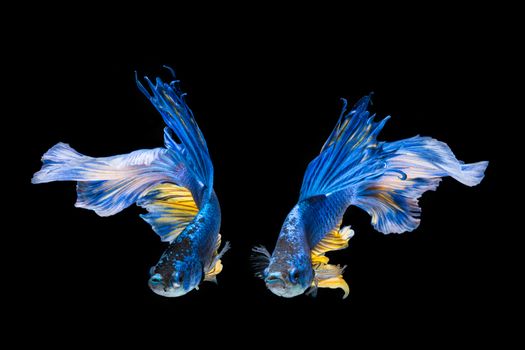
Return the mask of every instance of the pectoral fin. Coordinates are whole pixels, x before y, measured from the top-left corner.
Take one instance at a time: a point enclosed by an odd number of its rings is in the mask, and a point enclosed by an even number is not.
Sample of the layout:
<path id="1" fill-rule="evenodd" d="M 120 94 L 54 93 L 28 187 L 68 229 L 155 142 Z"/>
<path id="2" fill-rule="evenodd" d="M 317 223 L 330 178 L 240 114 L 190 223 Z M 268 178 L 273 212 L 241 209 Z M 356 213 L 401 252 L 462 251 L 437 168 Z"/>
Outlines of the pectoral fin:
<path id="1" fill-rule="evenodd" d="M 222 256 L 229 250 L 230 246 L 229 242 L 226 242 L 220 253 L 219 250 L 221 243 L 221 235 L 219 234 L 217 239 L 216 250 L 211 263 L 207 267 L 204 272 L 204 281 L 208 281 L 217 283 L 216 276 L 222 271 L 223 267 L 221 260 Z"/>

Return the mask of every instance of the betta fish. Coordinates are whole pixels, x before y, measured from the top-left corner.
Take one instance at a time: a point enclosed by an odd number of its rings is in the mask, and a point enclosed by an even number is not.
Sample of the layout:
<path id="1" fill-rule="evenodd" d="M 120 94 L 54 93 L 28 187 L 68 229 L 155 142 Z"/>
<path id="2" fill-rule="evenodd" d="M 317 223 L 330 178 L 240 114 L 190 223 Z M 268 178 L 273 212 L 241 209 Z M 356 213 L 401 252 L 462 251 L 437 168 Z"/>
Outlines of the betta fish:
<path id="1" fill-rule="evenodd" d="M 219 231 L 221 216 L 219 202 L 213 188 L 213 168 L 206 142 L 176 81 L 167 84 L 157 77 L 155 85 L 145 76 L 150 93 L 136 77 L 139 90 L 146 96 L 161 115 L 166 125 L 164 129 L 164 147 L 134 151 L 128 154 L 97 158 L 83 155 L 64 143 L 57 143 L 42 156 L 43 167 L 32 177 L 32 183 L 45 183 L 55 181 L 76 181 L 77 199 L 75 206 L 92 210 L 100 216 L 111 216 L 135 203 L 149 211 L 141 216 L 168 246 L 158 262 L 150 271 L 149 287 L 157 294 L 168 297 L 181 296 L 198 287 L 201 281 L 216 281 L 216 277 L 222 270 L 221 257 L 229 246 L 227 242 L 219 253 L 221 238 Z"/>
<path id="2" fill-rule="evenodd" d="M 382 233 L 400 233 L 416 229 L 420 223 L 418 199 L 424 192 L 436 189 L 442 177 L 449 176 L 468 186 L 475 186 L 482 181 L 488 162 L 484 161 L 470 164 L 457 160 L 449 147 L 444 143 L 429 137 L 417 136 L 394 142 L 377 141 L 377 137 L 389 117 L 374 123 L 375 114 L 371 116 L 368 110 L 370 96 L 363 97 L 348 113 L 346 99 L 337 124 L 322 148 L 320 153 L 307 167 L 300 192 L 299 200 L 285 219 L 272 254 L 263 247 L 254 248 L 254 264 L 257 271 L 256 275 L 264 280 L 268 289 L 278 296 L 290 298 L 304 293 L 315 294 L 318 288 L 342 288 L 345 299 L 349 293 L 349 288 L 342 275 L 344 268 L 330 263 L 326 253 L 346 248 L 354 232 L 349 226 L 341 227 L 343 215 L 349 206 L 354 205 L 364 210 L 370 215 L 373 228 Z"/>

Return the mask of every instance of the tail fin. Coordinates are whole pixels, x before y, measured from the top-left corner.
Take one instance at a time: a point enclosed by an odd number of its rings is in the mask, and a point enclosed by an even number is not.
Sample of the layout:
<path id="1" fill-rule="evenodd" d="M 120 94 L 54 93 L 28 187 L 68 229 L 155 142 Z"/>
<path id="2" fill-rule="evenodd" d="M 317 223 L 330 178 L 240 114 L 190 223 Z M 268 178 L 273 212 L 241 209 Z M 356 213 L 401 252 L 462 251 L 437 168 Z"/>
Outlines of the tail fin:
<path id="1" fill-rule="evenodd" d="M 130 154 L 99 158 L 95 158 L 82 155 L 66 144 L 58 143 L 42 156 L 43 165 L 41 170 L 34 174 L 32 180 L 34 184 L 56 181 L 77 181 L 77 201 L 74 206 L 94 210 L 99 216 L 109 216 L 119 212 L 134 203 L 144 193 L 153 186 L 163 181 L 179 182 L 176 171 L 177 166 L 167 150 L 161 148 L 135 151 Z"/>
<path id="2" fill-rule="evenodd" d="M 58 143 L 46 152 L 41 159 L 43 163 L 42 169 L 36 173 L 34 175 L 31 181 L 33 184 L 44 183 L 55 181 L 59 181 L 70 180 L 70 178 L 75 176 L 72 172 L 71 166 L 67 166 L 73 162 L 80 162 L 84 160 L 92 159 L 77 152 L 67 144 L 63 143 Z"/>
<path id="3" fill-rule="evenodd" d="M 381 145 L 381 151 L 370 162 L 378 161 L 384 163 L 386 171 L 378 177 L 371 173 L 368 179 L 361 182 L 351 189 L 354 193 L 352 203 L 368 212 L 372 217 L 372 223 L 376 230 L 385 233 L 399 233 L 413 230 L 418 227 L 420 221 L 419 216 L 421 210 L 418 204 L 418 199 L 424 192 L 436 189 L 442 177 L 449 176 L 468 186 L 476 186 L 483 178 L 488 161 L 466 164 L 456 159 L 449 147 L 444 143 L 431 138 L 418 136 L 412 138 Z"/>
<path id="4" fill-rule="evenodd" d="M 481 182 L 484 177 L 484 173 L 488 165 L 488 161 L 482 161 L 474 163 L 466 164 L 461 164 L 461 173 L 460 171 L 461 176 L 453 176 L 457 180 L 466 185 L 471 187 L 477 185 Z"/>
<path id="5" fill-rule="evenodd" d="M 418 205 L 418 198 L 426 191 L 436 189 L 442 177 L 449 176 L 468 186 L 477 185 L 483 178 L 488 162 L 465 164 L 457 159 L 446 144 L 431 138 L 418 136 L 395 142 L 377 142 L 376 137 L 389 117 L 378 123 L 373 122 L 374 115 L 370 116 L 367 108 L 370 98 L 364 96 L 350 112 L 346 114 L 346 101 L 339 122 L 325 144 L 320 155 L 310 163 L 307 169 L 301 190 L 301 200 L 321 195 L 328 196 L 336 194 L 345 198 L 337 205 L 345 207 L 337 210 L 341 215 L 349 205 L 355 205 L 367 211 L 372 217 L 372 223 L 377 230 L 384 233 L 399 233 L 415 229 L 419 224 L 419 214 L 421 210 Z"/>

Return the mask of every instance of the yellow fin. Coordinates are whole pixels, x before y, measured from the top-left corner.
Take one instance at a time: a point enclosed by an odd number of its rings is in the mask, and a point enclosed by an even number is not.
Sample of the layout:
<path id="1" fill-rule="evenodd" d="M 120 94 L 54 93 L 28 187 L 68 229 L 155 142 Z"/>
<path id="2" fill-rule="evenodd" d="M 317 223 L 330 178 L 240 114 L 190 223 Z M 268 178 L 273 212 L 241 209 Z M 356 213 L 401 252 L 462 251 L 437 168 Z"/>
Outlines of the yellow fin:
<path id="1" fill-rule="evenodd" d="M 314 265 L 314 269 L 315 275 L 312 285 L 319 288 L 329 288 L 333 289 L 340 288 L 344 291 L 343 299 L 349 295 L 349 287 L 342 275 L 345 268 L 338 265 L 323 264 Z"/>
<path id="2" fill-rule="evenodd" d="M 311 254 L 312 265 L 323 264 L 327 264 L 329 260 L 329 258 L 324 255 L 317 255 Z"/>
<path id="3" fill-rule="evenodd" d="M 312 256 L 314 255 L 321 256 L 330 251 L 339 250 L 347 248 L 349 239 L 354 235 L 354 231 L 348 225 L 340 229 L 341 222 L 336 227 L 325 236 L 312 250 Z"/>
<path id="4" fill-rule="evenodd" d="M 349 287 L 345 280 L 344 280 L 342 276 L 336 276 L 338 277 L 334 277 L 323 280 L 318 281 L 317 283 L 317 287 L 322 288 L 329 288 L 334 289 L 341 288 L 344 292 L 343 299 L 345 299 L 349 294 Z"/>
<path id="5" fill-rule="evenodd" d="M 215 263 L 215 265 L 209 270 L 205 272 L 204 281 L 211 281 L 216 282 L 216 276 L 222 271 L 223 267 L 223 266 L 220 259 L 218 259 Z"/>
<path id="6" fill-rule="evenodd" d="M 312 265 L 315 275 L 312 285 L 321 288 L 332 288 L 330 289 L 341 288 L 344 292 L 343 300 L 349 295 L 349 287 L 342 275 L 344 269 L 337 265 L 328 264 L 329 258 L 325 256 L 325 253 L 336 250 L 340 250 L 348 247 L 348 240 L 354 235 L 354 231 L 347 226 L 340 229 L 341 222 L 331 231 L 312 249 L 311 254 Z"/>
<path id="7" fill-rule="evenodd" d="M 139 204 L 147 209 L 149 213 L 141 217 L 150 224 L 156 233 L 160 236 L 162 241 L 171 242 L 181 233 L 197 214 L 199 210 L 190 191 L 184 187 L 178 186 L 171 183 L 163 183 L 152 188 L 144 195 Z"/>

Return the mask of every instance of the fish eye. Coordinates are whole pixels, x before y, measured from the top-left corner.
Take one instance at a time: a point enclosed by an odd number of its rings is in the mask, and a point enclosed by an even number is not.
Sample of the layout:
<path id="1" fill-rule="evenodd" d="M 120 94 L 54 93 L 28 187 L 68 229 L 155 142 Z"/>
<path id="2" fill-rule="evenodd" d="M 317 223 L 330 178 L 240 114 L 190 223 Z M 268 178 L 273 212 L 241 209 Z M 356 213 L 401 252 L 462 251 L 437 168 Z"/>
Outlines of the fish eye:
<path id="1" fill-rule="evenodd" d="M 150 279 L 151 284 L 156 285 L 160 284 L 161 282 L 162 284 L 162 278 L 160 274 L 157 274 L 153 275 Z"/>
<path id="2" fill-rule="evenodd" d="M 300 273 L 299 272 L 296 268 L 292 268 L 290 271 L 289 276 L 290 282 L 295 284 L 296 283 L 298 282 Z"/>

